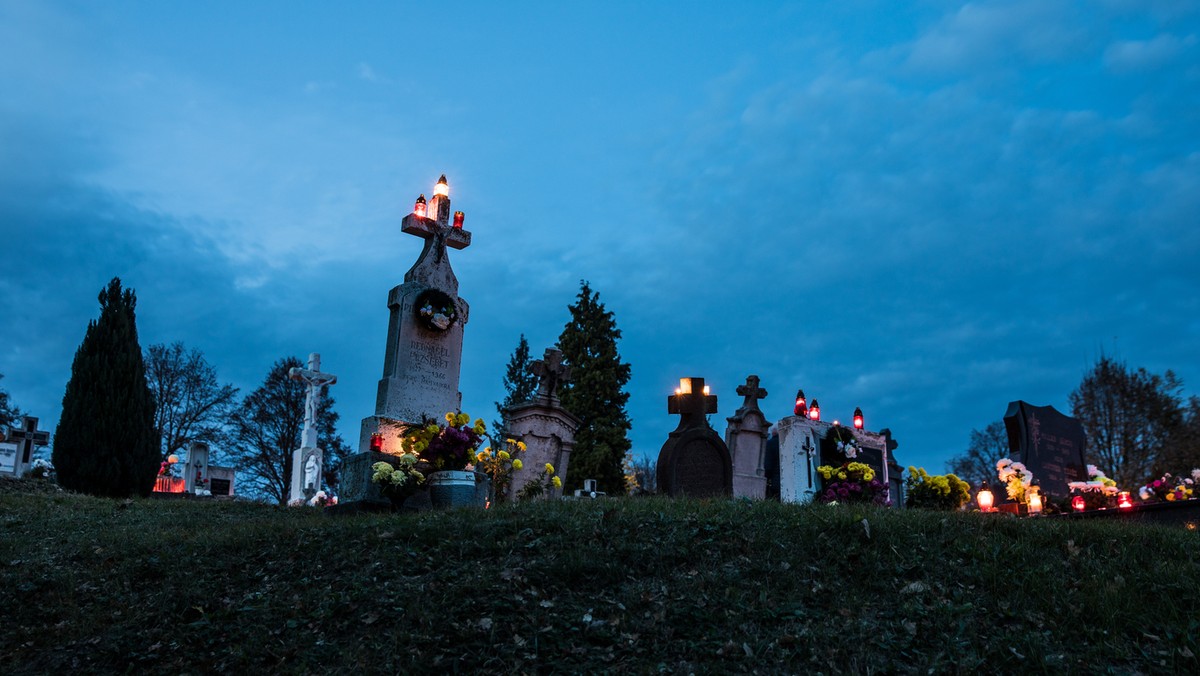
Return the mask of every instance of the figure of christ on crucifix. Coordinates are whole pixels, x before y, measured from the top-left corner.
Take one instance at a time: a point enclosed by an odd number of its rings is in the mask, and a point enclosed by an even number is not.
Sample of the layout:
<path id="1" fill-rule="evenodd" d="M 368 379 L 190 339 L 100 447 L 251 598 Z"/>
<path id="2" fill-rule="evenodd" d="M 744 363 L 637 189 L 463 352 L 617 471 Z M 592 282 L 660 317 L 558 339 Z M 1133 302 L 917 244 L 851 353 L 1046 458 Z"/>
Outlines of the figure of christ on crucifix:
<path id="1" fill-rule="evenodd" d="M 304 425 L 301 448 L 317 448 L 317 440 L 316 419 L 319 407 L 322 388 L 331 385 L 336 384 L 338 376 L 320 372 L 320 355 L 312 352 L 309 357 L 307 370 L 296 367 L 290 368 L 289 375 L 291 379 L 305 383 L 307 390 Z"/>

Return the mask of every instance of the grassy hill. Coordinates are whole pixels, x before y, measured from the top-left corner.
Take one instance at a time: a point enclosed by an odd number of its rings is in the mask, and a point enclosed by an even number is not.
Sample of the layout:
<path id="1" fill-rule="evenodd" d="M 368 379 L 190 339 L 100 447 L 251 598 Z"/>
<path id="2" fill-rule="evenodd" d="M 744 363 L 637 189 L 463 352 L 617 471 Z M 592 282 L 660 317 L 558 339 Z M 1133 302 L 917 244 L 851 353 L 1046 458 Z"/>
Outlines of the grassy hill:
<path id="1" fill-rule="evenodd" d="M 947 671 L 1198 672 L 1200 647 L 1200 539 L 1195 532 L 1137 525 L 861 508 L 639 499 L 531 504 L 476 512 L 331 517 L 318 511 L 216 501 L 112 501 L 36 489 L 35 484 L 10 482 L 0 493 L 0 671 L 5 673 L 84 672 L 423 672 L 872 672 Z"/>

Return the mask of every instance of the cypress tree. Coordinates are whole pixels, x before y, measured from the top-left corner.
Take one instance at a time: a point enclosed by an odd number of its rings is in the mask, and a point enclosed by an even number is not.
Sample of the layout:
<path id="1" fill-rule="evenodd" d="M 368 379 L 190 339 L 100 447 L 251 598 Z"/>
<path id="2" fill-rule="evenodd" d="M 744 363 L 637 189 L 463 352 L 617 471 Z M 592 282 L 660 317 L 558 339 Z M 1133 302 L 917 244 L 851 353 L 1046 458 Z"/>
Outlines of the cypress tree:
<path id="1" fill-rule="evenodd" d="M 566 490 L 581 487 L 584 479 L 597 479 L 600 489 L 610 494 L 624 494 L 626 490 L 622 465 L 631 444 L 626 435 L 631 426 L 625 408 L 629 395 L 621 390 L 631 377 L 631 365 L 621 362 L 616 343 L 622 334 L 616 325 L 613 313 L 606 310 L 586 281 L 581 281 L 581 290 L 575 303 L 569 307 L 571 318 L 560 336 L 558 346 L 572 370 L 571 382 L 562 389 L 560 395 L 564 408 L 582 421 L 571 456 L 566 481 Z"/>
<path id="2" fill-rule="evenodd" d="M 532 361 L 528 342 L 522 333 L 518 345 L 515 349 L 508 364 L 503 382 L 506 394 L 503 402 L 495 402 L 496 408 L 502 419 L 493 422 L 493 428 L 496 439 L 501 439 L 507 434 L 504 428 L 503 419 L 505 409 L 532 399 L 537 389 L 538 377 L 530 371 Z"/>
<path id="3" fill-rule="evenodd" d="M 101 310 L 99 319 L 89 323 L 84 339 L 76 353 L 63 401 L 63 411 L 54 437 L 53 462 L 61 485 L 72 490 L 101 496 L 122 497 L 135 494 L 145 496 L 152 491 L 159 464 L 159 438 L 154 426 L 155 402 L 146 380 L 142 351 L 139 346 L 135 318 L 136 297 L 133 290 L 122 290 L 119 278 L 114 278 L 99 295 Z"/>

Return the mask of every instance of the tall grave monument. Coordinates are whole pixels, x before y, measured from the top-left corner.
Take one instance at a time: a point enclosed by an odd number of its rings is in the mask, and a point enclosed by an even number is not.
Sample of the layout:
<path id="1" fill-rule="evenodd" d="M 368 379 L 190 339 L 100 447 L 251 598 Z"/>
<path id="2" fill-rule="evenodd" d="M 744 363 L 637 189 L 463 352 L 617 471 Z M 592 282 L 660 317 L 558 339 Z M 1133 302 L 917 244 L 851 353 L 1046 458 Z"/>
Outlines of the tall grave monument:
<path id="1" fill-rule="evenodd" d="M 301 441 L 301 447 L 293 452 L 288 502 L 292 504 L 298 502 L 306 502 L 321 490 L 323 471 L 323 451 L 318 447 L 316 420 L 323 388 L 337 383 L 337 376 L 321 372 L 320 355 L 312 352 L 309 356 L 307 368 L 303 369 L 296 367 L 290 369 L 289 378 L 302 382 L 307 388 L 304 424 Z"/>
<path id="2" fill-rule="evenodd" d="M 458 281 L 452 269 L 447 248 L 464 249 L 471 244 L 471 233 L 463 228 L 464 212 L 451 212 L 448 182 L 443 174 L 435 186 L 432 199 L 427 202 L 423 194 L 416 201 L 413 211 L 403 218 L 400 231 L 423 239 L 423 247 L 416 261 L 404 276 L 404 281 L 388 293 L 389 320 L 382 377 L 378 385 L 374 415 L 362 419 L 357 453 L 346 460 L 340 486 L 342 502 L 379 501 L 378 489 L 370 483 L 371 465 L 400 453 L 402 426 L 427 419 L 439 420 L 448 412 L 460 410 L 459 384 L 463 335 L 469 312 L 468 302 L 458 296 Z"/>
<path id="3" fill-rule="evenodd" d="M 707 422 L 706 415 L 717 413 L 717 397 L 710 394 L 702 378 L 682 378 L 675 395 L 668 396 L 668 413 L 681 415 L 677 429 L 670 433 L 660 452 L 657 467 L 657 478 L 659 490 L 673 497 L 707 497 L 728 496 L 732 494 L 733 472 L 731 457 L 727 446 Z"/>

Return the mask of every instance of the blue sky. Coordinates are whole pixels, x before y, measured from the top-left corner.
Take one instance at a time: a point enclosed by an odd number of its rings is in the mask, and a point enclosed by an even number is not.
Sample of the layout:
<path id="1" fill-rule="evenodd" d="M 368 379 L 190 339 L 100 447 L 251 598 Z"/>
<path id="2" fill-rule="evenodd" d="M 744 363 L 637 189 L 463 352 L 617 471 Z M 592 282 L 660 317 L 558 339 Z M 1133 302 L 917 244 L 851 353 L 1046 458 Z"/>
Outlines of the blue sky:
<path id="1" fill-rule="evenodd" d="M 0 0 L 0 236 L 7 257 L 0 276 L 0 385 L 53 431 L 73 356 L 106 280 L 118 275 L 137 292 L 142 345 L 179 340 L 203 351 L 221 375 L 249 393 L 279 357 L 318 351 L 339 382 L 334 391 L 347 440 L 373 408 L 387 325 L 386 295 L 419 253 L 420 240 L 400 233 L 400 218 L 443 172 L 475 243 L 451 257 L 472 314 L 464 336 L 463 409 L 491 420 L 507 358 L 523 332 L 537 353 L 557 339 L 582 278 L 598 290 L 624 333 L 620 351 L 633 368 L 629 408 L 635 452 L 654 456 L 675 423 L 664 402 L 680 376 L 703 376 L 720 398 L 719 420 L 738 406 L 733 390 L 751 372 L 762 377 L 768 418 L 785 416 L 797 386 L 819 399 L 827 417 L 847 418 L 860 405 L 871 428 L 892 428 L 902 463 L 938 468 L 1015 398 L 1060 407 L 1101 350 L 1156 372 L 1174 368 L 1193 394 L 1200 379 L 1200 228 L 1200 3 L 1138 1 L 735 3 L 64 3 Z"/>

